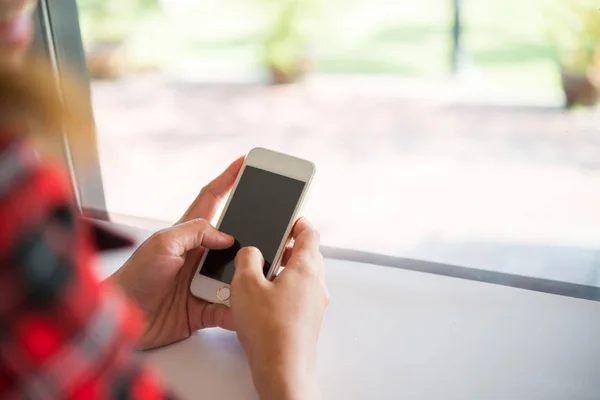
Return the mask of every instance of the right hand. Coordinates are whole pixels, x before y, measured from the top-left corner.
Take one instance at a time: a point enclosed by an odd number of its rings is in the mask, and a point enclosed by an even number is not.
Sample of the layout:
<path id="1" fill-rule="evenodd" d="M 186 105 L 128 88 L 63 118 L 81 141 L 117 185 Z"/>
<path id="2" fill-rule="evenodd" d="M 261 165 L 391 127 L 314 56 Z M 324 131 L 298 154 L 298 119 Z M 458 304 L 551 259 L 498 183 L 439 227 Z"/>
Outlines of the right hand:
<path id="1" fill-rule="evenodd" d="M 242 248 L 237 254 L 230 301 L 234 326 L 241 344 L 247 354 L 255 386 L 262 399 L 316 399 L 319 395 L 316 380 L 316 357 L 318 337 L 324 313 L 329 301 L 329 295 L 324 280 L 323 258 L 319 250 L 319 234 L 313 230 L 305 219 L 301 218 L 295 225 L 292 234 L 294 245 L 286 250 L 283 259 L 284 270 L 270 283 L 263 275 L 263 257 L 258 249 L 251 247 Z"/>

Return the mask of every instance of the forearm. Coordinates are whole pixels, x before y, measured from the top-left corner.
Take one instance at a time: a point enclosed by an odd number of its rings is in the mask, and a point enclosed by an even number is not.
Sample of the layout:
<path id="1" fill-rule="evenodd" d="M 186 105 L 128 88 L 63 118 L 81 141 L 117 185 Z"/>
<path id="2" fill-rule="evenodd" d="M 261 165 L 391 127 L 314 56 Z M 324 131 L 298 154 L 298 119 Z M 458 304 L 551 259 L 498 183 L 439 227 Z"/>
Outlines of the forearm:
<path id="1" fill-rule="evenodd" d="M 308 365 L 299 358 L 287 362 L 281 359 L 265 359 L 265 360 L 252 368 L 253 372 L 253 381 L 261 400 L 317 400 L 321 398 L 320 392 L 317 381 L 315 367 L 312 365 Z"/>

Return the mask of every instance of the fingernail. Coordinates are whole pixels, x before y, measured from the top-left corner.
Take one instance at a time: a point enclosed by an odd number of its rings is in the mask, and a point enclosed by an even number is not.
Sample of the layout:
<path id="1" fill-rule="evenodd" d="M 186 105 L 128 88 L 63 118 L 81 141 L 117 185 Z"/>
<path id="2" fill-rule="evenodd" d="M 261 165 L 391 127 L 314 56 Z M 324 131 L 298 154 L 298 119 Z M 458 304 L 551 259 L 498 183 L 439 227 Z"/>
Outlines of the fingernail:
<path id="1" fill-rule="evenodd" d="M 313 227 L 312 223 L 305 217 L 301 217 L 301 220 L 312 229 Z"/>
<path id="2" fill-rule="evenodd" d="M 222 232 L 221 232 L 223 236 L 232 241 L 236 240 L 235 239 L 232 235 Z"/>
<path id="3" fill-rule="evenodd" d="M 223 237 L 227 237 L 225 238 L 232 239 L 233 241 L 234 237 L 233 236 L 216 228 L 217 232 Z"/>

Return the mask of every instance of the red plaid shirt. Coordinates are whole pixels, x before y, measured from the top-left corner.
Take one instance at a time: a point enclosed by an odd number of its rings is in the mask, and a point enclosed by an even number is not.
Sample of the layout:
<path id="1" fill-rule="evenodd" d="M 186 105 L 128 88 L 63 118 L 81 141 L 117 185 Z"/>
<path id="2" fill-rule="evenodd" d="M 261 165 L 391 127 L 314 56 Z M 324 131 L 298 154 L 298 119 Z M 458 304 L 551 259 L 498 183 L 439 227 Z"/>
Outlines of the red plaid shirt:
<path id="1" fill-rule="evenodd" d="M 74 210 L 68 181 L 60 170 L 50 164 L 39 161 L 31 148 L 21 143 L 0 143 L 0 399 L 32 398 L 39 399 L 74 398 L 81 399 L 119 398 L 154 399 L 166 397 L 159 384 L 138 361 L 133 349 L 140 325 L 139 313 L 126 302 L 122 293 L 108 285 L 99 286 L 92 270 L 95 250 Z"/>

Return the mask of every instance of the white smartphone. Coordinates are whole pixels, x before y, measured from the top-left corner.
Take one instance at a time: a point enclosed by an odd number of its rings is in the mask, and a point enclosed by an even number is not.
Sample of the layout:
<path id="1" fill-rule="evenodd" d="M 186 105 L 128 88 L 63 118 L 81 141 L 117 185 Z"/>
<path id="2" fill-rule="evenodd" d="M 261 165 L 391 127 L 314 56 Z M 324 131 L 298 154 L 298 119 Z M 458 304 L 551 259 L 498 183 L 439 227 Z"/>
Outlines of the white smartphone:
<path id="1" fill-rule="evenodd" d="M 285 247 L 289 240 L 292 228 L 299 215 L 301 208 L 315 171 L 314 163 L 302 159 L 262 148 L 254 148 L 248 153 L 216 227 L 235 238 L 234 246 L 224 250 L 207 250 L 202 259 L 191 283 L 191 293 L 197 297 L 213 303 L 221 303 L 229 305 L 230 287 L 234 272 L 234 259 L 240 249 L 247 246 L 257 247 L 261 252 L 265 260 L 263 270 L 266 279 L 273 279 L 278 270 Z"/>

